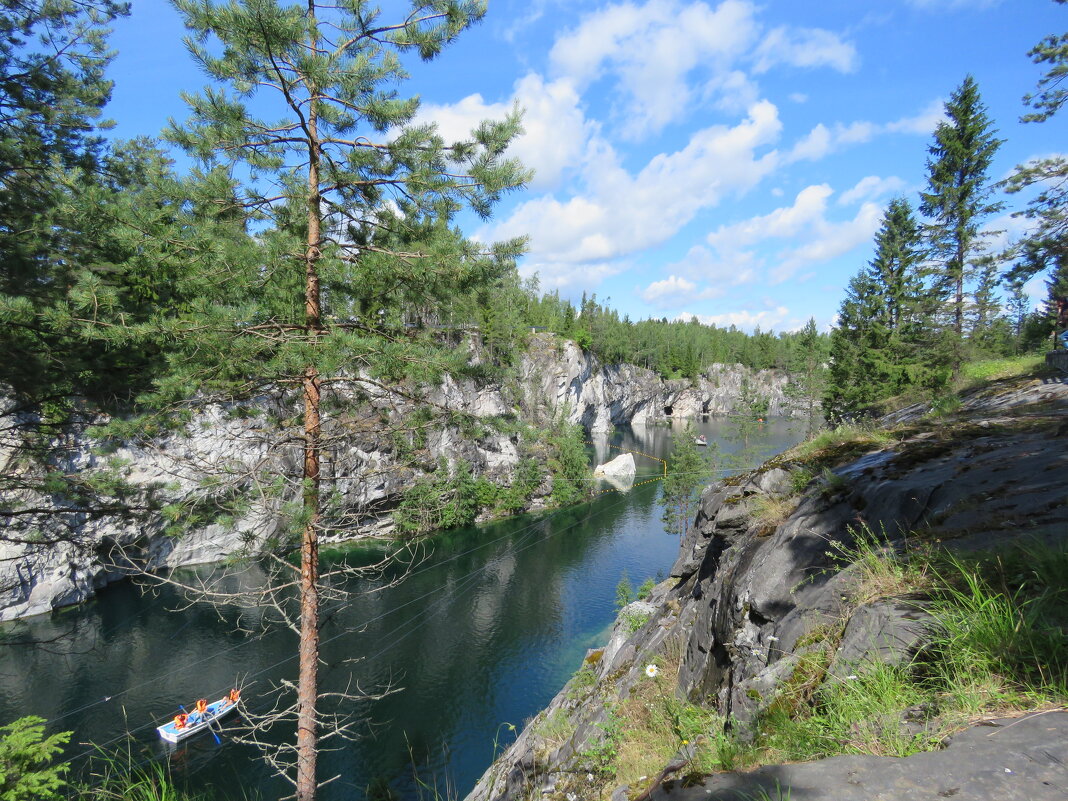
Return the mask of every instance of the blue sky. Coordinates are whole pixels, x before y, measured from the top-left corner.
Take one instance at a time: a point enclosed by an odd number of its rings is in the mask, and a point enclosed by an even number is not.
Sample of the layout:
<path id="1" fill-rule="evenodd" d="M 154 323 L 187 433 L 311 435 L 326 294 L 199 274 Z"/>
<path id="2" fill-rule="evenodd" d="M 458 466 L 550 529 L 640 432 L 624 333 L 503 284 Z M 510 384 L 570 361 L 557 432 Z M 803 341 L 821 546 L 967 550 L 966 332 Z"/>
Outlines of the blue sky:
<path id="1" fill-rule="evenodd" d="M 412 64 L 409 89 L 423 98 L 422 114 L 457 139 L 483 118 L 500 116 L 517 103 L 525 109 L 525 134 L 511 150 L 537 172 L 530 186 L 501 204 L 490 224 L 469 223 L 467 232 L 485 240 L 526 234 L 531 242 L 520 271 L 573 299 L 590 292 L 632 318 L 694 316 L 716 325 L 794 330 L 812 316 L 822 328 L 831 324 L 849 278 L 871 258 L 873 237 L 888 199 L 901 194 L 915 204 L 926 177 L 927 148 L 944 102 L 968 73 L 974 76 L 1003 144 L 990 174 L 1000 180 L 1027 159 L 1065 151 L 1066 118 L 1021 125 L 1022 95 L 1033 90 L 1042 72 L 1025 54 L 1043 35 L 1068 31 L 1068 8 L 1046 0 L 765 0 L 634 0 L 630 2 L 584 2 L 580 0 L 491 0 L 488 17 L 434 62 Z M 165 0 L 133 0 L 133 15 L 115 24 L 114 96 L 108 113 L 118 122 L 112 136 L 158 135 L 169 117 L 186 117 L 179 91 L 200 89 L 206 80 L 183 49 L 181 19 Z M 1008 215 L 1023 199 L 1007 196 L 1008 210 L 989 225 L 1005 240 L 1022 232 L 1025 223 Z"/>

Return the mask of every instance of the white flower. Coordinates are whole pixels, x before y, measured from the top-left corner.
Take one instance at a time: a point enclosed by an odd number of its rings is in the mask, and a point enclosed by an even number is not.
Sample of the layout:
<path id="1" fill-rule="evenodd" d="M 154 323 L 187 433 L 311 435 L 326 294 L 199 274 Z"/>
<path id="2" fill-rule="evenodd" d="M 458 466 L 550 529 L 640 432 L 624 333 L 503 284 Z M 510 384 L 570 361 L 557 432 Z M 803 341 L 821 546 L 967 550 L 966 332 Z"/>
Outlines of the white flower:
<path id="1" fill-rule="evenodd" d="M 654 664 L 648 664 L 645 669 L 645 673 L 648 677 L 653 678 L 658 674 L 659 668 Z"/>
<path id="2" fill-rule="evenodd" d="M 778 642 L 779 638 L 775 636 L 771 635 L 765 639 L 769 642 Z"/>
<path id="3" fill-rule="evenodd" d="M 567 792 L 566 797 L 567 801 L 575 801 L 577 800 L 577 796 L 576 794 L 572 792 Z"/>
<path id="4" fill-rule="evenodd" d="M 586 779 L 587 777 L 587 781 L 592 782 L 594 781 L 594 776 L 592 773 L 588 773 Z"/>
<path id="5" fill-rule="evenodd" d="M 850 675 L 846 676 L 847 681 L 848 680 L 855 680 L 859 677 L 858 676 L 854 674 L 855 675 Z"/>

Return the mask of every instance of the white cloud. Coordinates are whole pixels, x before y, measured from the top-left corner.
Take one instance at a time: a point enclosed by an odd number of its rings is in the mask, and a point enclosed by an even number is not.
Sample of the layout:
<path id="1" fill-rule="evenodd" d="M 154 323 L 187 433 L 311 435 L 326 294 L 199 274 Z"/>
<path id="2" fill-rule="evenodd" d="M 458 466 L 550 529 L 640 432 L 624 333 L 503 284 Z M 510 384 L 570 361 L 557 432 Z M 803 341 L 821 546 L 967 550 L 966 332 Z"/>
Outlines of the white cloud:
<path id="1" fill-rule="evenodd" d="M 641 298 L 648 303 L 662 309 L 677 308 L 696 299 L 709 299 L 723 294 L 723 290 L 711 288 L 704 289 L 698 292 L 698 285 L 691 281 L 672 274 L 666 279 L 652 283 L 641 292 Z"/>
<path id="2" fill-rule="evenodd" d="M 779 208 L 766 215 L 755 217 L 740 223 L 722 226 L 707 236 L 708 243 L 718 250 L 726 251 L 770 238 L 792 237 L 823 219 L 827 206 L 827 200 L 834 193 L 829 185 L 822 184 L 807 187 L 798 193 L 792 206 Z"/>
<path id="3" fill-rule="evenodd" d="M 750 47 L 757 35 L 754 5 L 744 0 L 725 0 L 714 9 L 704 2 L 680 3 L 675 0 L 652 0 L 641 6 L 629 2 L 609 6 L 586 16 L 577 27 L 557 39 L 549 54 L 554 74 L 566 76 L 582 86 L 608 74 L 615 78 L 625 99 L 621 112 L 631 139 L 653 132 L 681 116 L 691 106 L 694 93 L 687 81 L 688 74 L 699 67 L 717 73 L 729 70 L 729 65 Z M 728 93 L 738 88 L 728 83 L 724 88 Z"/>
<path id="4" fill-rule="evenodd" d="M 838 199 L 838 205 L 849 205 L 862 200 L 876 199 L 891 194 L 900 192 L 907 186 L 903 180 L 895 176 L 883 178 L 878 176 L 867 176 L 859 181 L 855 186 L 841 194 Z"/>
<path id="5" fill-rule="evenodd" d="M 793 103 L 801 104 L 806 103 L 809 99 L 807 94 L 797 92 L 789 94 L 789 98 Z"/>
<path id="6" fill-rule="evenodd" d="M 900 119 L 885 126 L 885 130 L 892 133 L 902 133 L 924 135 L 928 135 L 932 133 L 940 122 L 945 120 L 944 104 L 943 100 L 933 100 L 925 109 L 915 116 Z"/>
<path id="7" fill-rule="evenodd" d="M 802 268 L 827 262 L 844 254 L 863 244 L 870 242 L 878 229 L 882 216 L 882 208 L 876 203 L 864 203 L 853 220 L 833 223 L 821 218 L 813 228 L 814 237 L 810 241 L 779 254 L 779 264 L 769 272 L 771 283 L 779 284 L 795 276 Z"/>
<path id="8" fill-rule="evenodd" d="M 757 52 L 754 70 L 760 74 L 779 64 L 804 67 L 828 67 L 845 72 L 854 70 L 858 61 L 856 49 L 833 32 L 821 29 L 778 27 L 763 36 L 757 19 L 758 7 L 748 0 L 724 0 L 714 7 L 703 0 L 688 3 L 677 0 L 650 0 L 642 5 L 632 2 L 615 3 L 585 16 L 577 26 L 555 40 L 549 56 L 553 75 L 568 77 L 580 88 L 606 77 L 612 80 L 620 98 L 614 113 L 622 121 L 624 137 L 638 140 L 683 117 L 702 100 L 729 114 L 750 107 L 759 98 L 755 85 L 738 66 Z"/>
<path id="9" fill-rule="evenodd" d="M 779 161 L 777 151 L 759 152 L 777 139 L 781 127 L 775 106 L 765 101 L 751 107 L 747 118 L 733 127 L 715 126 L 695 132 L 682 150 L 656 155 L 635 175 L 625 170 L 617 153 L 603 140 L 593 139 L 583 173 L 584 191 L 562 200 L 548 194 L 520 203 L 507 219 L 479 233 L 479 239 L 488 240 L 530 235 L 530 262 L 539 264 L 552 277 L 583 264 L 610 262 L 669 239 L 701 210 L 718 204 L 726 195 L 747 191 L 774 169 Z"/>
<path id="10" fill-rule="evenodd" d="M 828 219 L 829 201 L 833 194 L 831 187 L 825 184 L 808 186 L 797 194 L 793 204 L 741 222 L 721 226 L 705 237 L 719 260 L 725 263 L 774 264 L 769 273 L 769 283 L 778 284 L 798 275 L 802 269 L 830 261 L 871 240 L 880 222 L 882 210 L 878 204 L 870 202 L 863 204 L 852 220 L 836 221 Z M 793 244 L 770 255 L 759 257 L 756 251 L 767 253 L 775 240 L 791 240 Z"/>
<path id="11" fill-rule="evenodd" d="M 864 143 L 883 133 L 897 133 L 926 135 L 932 133 L 939 122 L 945 118 L 942 102 L 935 101 L 919 114 L 880 125 L 867 121 L 856 121 L 849 124 L 835 123 L 832 127 L 819 123 L 807 134 L 796 142 L 794 146 L 784 157 L 784 164 L 805 160 L 815 161 L 823 158 L 847 145 Z"/>
<path id="12" fill-rule="evenodd" d="M 419 121 L 434 121 L 446 141 L 465 139 L 482 120 L 503 118 L 516 105 L 523 110 L 523 134 L 509 147 L 508 156 L 519 158 L 525 166 L 534 170 L 536 175 L 529 186 L 533 189 L 547 189 L 556 186 L 567 169 L 577 167 L 585 160 L 590 138 L 595 135 L 597 126 L 585 118 L 577 91 L 570 81 L 563 79 L 547 83 L 539 74 L 531 73 L 516 82 L 512 99 L 506 103 L 487 103 L 480 94 L 469 95 L 456 103 L 447 105 L 425 104 L 419 111 Z"/>
<path id="13" fill-rule="evenodd" d="M 704 315 L 689 313 L 679 314 L 676 319 L 685 320 L 695 319 L 706 325 L 713 325 L 723 328 L 733 325 L 739 328 L 751 331 L 758 326 L 764 331 L 775 327 L 789 316 L 789 308 L 782 306 L 770 310 L 754 311 L 745 310 L 713 315 Z"/>
<path id="14" fill-rule="evenodd" d="M 830 67 L 840 72 L 847 73 L 855 70 L 859 59 L 855 48 L 852 44 L 845 42 L 836 34 L 827 30 L 807 28 L 797 29 L 778 27 L 769 32 L 757 48 L 755 70 L 758 74 L 766 72 L 778 63 L 801 67 Z"/>
<path id="15" fill-rule="evenodd" d="M 692 246 L 682 259 L 666 266 L 664 271 L 677 272 L 694 280 L 710 283 L 711 287 L 701 299 L 718 296 L 725 293 L 726 287 L 749 283 L 755 280 L 755 274 L 758 266 L 752 254 L 745 252 L 732 252 L 725 258 L 700 245 Z"/>

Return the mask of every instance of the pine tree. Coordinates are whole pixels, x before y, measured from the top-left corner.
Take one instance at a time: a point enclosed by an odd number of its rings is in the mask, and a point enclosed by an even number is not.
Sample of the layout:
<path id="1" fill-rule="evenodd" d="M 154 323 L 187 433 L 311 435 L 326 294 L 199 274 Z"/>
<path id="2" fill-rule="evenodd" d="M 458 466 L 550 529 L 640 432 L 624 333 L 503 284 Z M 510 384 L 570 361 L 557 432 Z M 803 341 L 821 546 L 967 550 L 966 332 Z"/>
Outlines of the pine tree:
<path id="1" fill-rule="evenodd" d="M 965 288 L 970 279 L 973 265 L 983 252 L 984 239 L 980 232 L 983 222 L 1004 206 L 990 199 L 994 189 L 987 174 L 994 155 L 1004 140 L 997 139 L 973 77 L 967 76 L 945 105 L 947 120 L 939 124 L 934 133 L 934 140 L 928 149 L 928 191 L 921 194 L 921 210 L 931 221 L 926 227 L 931 255 L 940 266 L 935 277 L 937 286 L 951 306 L 953 337 L 952 364 L 954 375 L 959 371 L 963 358 L 965 303 Z"/>
<path id="2" fill-rule="evenodd" d="M 1024 281 L 1042 271 L 1056 269 L 1068 255 L 1068 159 L 1061 156 L 1050 156 L 1017 166 L 1013 175 L 1003 183 L 1008 193 L 1038 189 L 1037 193 L 1028 202 L 1024 211 L 1015 213 L 1034 221 L 1034 227 L 1015 250 L 1023 255 L 1009 273 L 1009 280 L 1018 279 Z M 1068 34 L 1050 35 L 1036 45 L 1028 54 L 1036 64 L 1048 64 L 1049 68 L 1038 82 L 1039 92 L 1026 95 L 1022 100 L 1034 110 L 1022 116 L 1021 122 L 1045 122 L 1058 113 L 1068 98 L 1068 91 L 1061 86 L 1068 71 Z M 1054 0 L 1063 5 L 1067 0 Z"/>
<path id="3" fill-rule="evenodd" d="M 293 780 L 298 801 L 312 801 L 316 792 L 319 609 L 324 577 L 319 574 L 318 542 L 327 523 L 323 514 L 324 393 L 338 389 L 349 403 L 393 388 L 412 398 L 446 372 L 466 369 L 464 349 L 448 348 L 431 327 L 408 327 L 409 310 L 447 309 L 458 295 L 477 291 L 512 271 L 521 240 L 481 248 L 465 239 L 452 222 L 465 206 L 485 218 L 502 193 L 520 185 L 527 175 L 502 153 L 519 129 L 518 115 L 480 125 L 467 141 L 446 144 L 431 125 L 413 125 L 419 101 L 399 96 L 396 86 L 406 77 L 400 57 L 411 52 L 427 61 L 485 13 L 484 3 L 455 0 L 416 1 L 400 23 L 385 23 L 371 4 L 357 0 L 293 4 L 272 0 L 175 0 L 189 30 L 188 48 L 214 83 L 198 95 L 186 95 L 193 116 L 183 125 L 173 124 L 166 135 L 197 158 L 202 168 L 189 188 L 194 202 L 225 217 L 241 216 L 256 236 L 190 255 L 189 301 L 178 309 L 161 311 L 157 326 L 176 335 L 153 405 L 190 397 L 241 399 L 272 386 L 298 391 L 303 457 L 293 529 L 299 544 L 299 660 L 295 719 L 297 734 Z"/>

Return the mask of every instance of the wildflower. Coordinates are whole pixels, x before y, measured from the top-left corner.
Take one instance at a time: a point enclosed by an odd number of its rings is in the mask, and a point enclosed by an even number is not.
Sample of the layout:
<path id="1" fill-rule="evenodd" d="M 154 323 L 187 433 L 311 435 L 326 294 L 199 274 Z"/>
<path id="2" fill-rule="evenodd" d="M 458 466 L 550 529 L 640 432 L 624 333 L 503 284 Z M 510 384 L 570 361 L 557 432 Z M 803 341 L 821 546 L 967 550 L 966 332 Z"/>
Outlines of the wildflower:
<path id="1" fill-rule="evenodd" d="M 769 642 L 778 642 L 779 638 L 775 636 L 771 635 L 770 635 L 765 639 Z"/>
<path id="2" fill-rule="evenodd" d="M 568 792 L 567 794 L 566 792 L 566 797 L 567 801 L 575 801 L 577 800 L 577 796 L 576 794 L 572 792 Z"/>
<path id="3" fill-rule="evenodd" d="M 658 674 L 659 668 L 654 664 L 648 664 L 645 669 L 645 673 L 648 677 L 653 678 Z"/>
<path id="4" fill-rule="evenodd" d="M 853 674 L 846 676 L 847 681 L 848 680 L 855 680 L 859 677 L 858 676 L 854 674 Z"/>
<path id="5" fill-rule="evenodd" d="M 592 782 L 594 781 L 594 776 L 592 773 L 588 773 L 586 779 L 587 777 L 587 781 Z"/>

